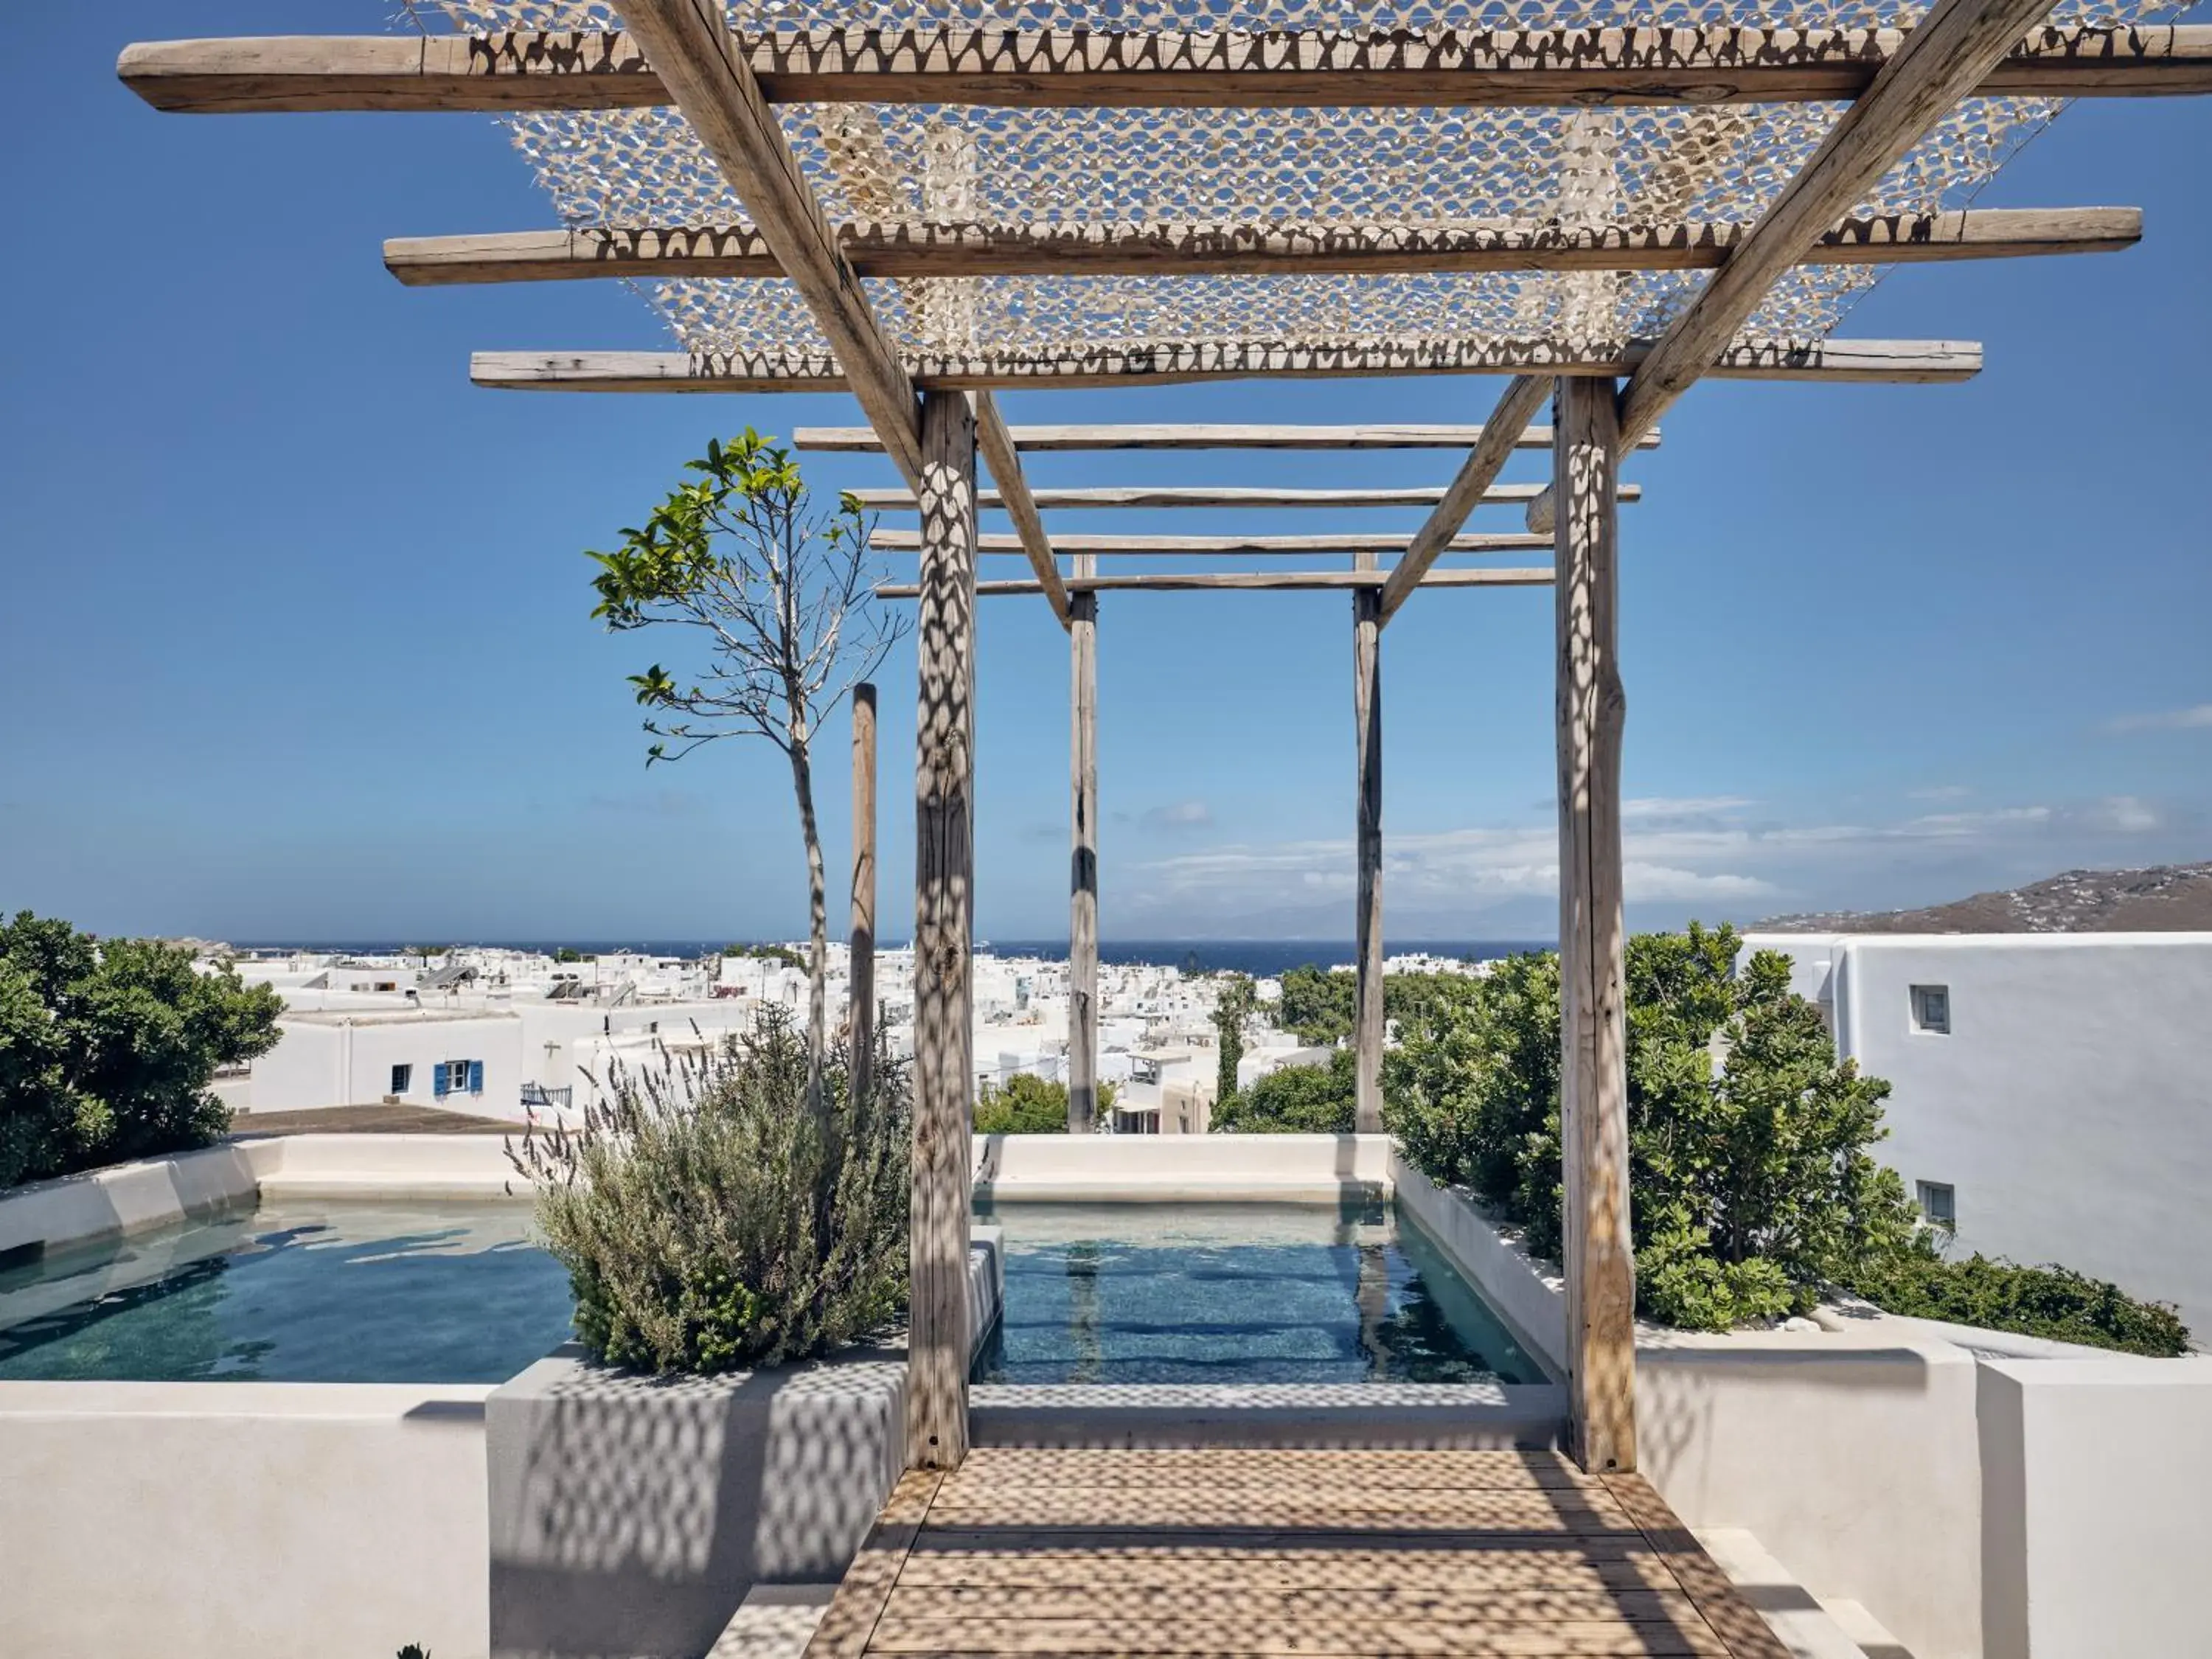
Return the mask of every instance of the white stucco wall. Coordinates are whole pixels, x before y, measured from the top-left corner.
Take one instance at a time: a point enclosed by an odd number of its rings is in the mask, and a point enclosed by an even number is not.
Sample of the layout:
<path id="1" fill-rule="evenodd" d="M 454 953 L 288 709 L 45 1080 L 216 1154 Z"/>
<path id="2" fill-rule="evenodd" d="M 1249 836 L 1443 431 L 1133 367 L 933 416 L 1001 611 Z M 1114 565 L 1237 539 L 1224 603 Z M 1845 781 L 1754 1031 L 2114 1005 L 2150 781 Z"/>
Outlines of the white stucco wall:
<path id="1" fill-rule="evenodd" d="M 2200 1583 L 2208 1541 L 2206 1476 L 2212 1472 L 2212 1360 L 2155 1361 L 2116 1358 L 2086 1361 L 1993 1360 L 1978 1367 L 1985 1551 L 1990 1566 L 1984 1590 L 1985 1659 L 2123 1659 L 2201 1653 L 2211 1648 Z"/>
<path id="2" fill-rule="evenodd" d="M 1801 991 L 1833 1000 L 1839 1049 L 1894 1086 L 1887 1112 L 1893 1135 L 1875 1152 L 1911 1183 L 1929 1180 L 1955 1188 L 1959 1253 L 1978 1250 L 2033 1264 L 2051 1261 L 2113 1280 L 2132 1294 L 2179 1304 L 2191 1328 L 2212 1335 L 2212 933 L 1811 937 L 1750 934 L 1744 949 L 1777 948 L 1793 956 Z M 1912 1029 L 1911 987 L 1948 988 L 1951 1032 L 1940 1036 Z"/>
<path id="3" fill-rule="evenodd" d="M 292 1655 L 386 1655 L 416 1641 L 443 1659 L 483 1659 L 489 1650 L 488 1500 L 482 1403 L 490 1387 L 247 1383 L 7 1382 L 0 1390 L 0 1653 L 50 1659 L 258 1659 Z"/>

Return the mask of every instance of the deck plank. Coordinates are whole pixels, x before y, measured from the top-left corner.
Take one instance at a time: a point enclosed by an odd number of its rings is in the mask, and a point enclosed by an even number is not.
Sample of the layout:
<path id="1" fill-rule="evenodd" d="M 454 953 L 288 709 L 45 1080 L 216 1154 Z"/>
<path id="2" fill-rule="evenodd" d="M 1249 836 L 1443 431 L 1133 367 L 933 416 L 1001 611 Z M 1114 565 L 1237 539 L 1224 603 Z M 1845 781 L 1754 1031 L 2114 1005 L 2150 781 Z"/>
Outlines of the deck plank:
<path id="1" fill-rule="evenodd" d="M 1533 1588 L 1516 1583 L 1486 1588 L 1456 1584 L 1425 1589 L 1365 1586 L 1297 1590 L 1212 1585 L 1202 1589 L 1146 1581 L 1073 1583 L 1048 1588 L 962 1585 L 941 1588 L 912 1586 L 902 1578 L 885 1607 L 884 1618 L 1003 1620 L 1006 1618 L 1091 1620 L 1142 1618 L 1306 1623 L 1318 1628 L 1347 1618 L 1387 1620 L 1424 1620 L 1489 1624 L 1666 1620 L 1687 1625 L 1701 1622 L 1693 1601 L 1680 1590 Z"/>
<path id="2" fill-rule="evenodd" d="M 1586 1534 L 1636 1531 L 1636 1522 L 1608 1495 L 1565 1492 L 1537 1492 L 1346 1491 L 1306 1496 L 1249 1490 L 1066 1488 L 985 1493 L 971 1489 L 951 1500 L 941 1498 L 930 1510 L 933 1524 L 971 1527 L 1078 1528 L 1090 1529 L 1172 1528 L 1232 1531 L 1369 1528 L 1403 1531 L 1499 1529 Z"/>
<path id="3" fill-rule="evenodd" d="M 1097 1584 L 1103 1565 L 1139 1568 L 1127 1576 L 1148 1585 L 1198 1595 L 1361 1589 L 1383 1583 L 1401 1593 L 1435 1590 L 1677 1590 L 1680 1583 L 1658 1555 L 1647 1550 L 1637 1554 L 1607 1539 L 1584 1549 L 1379 1550 L 1326 1549 L 1281 1553 L 1196 1553 L 1172 1549 L 1123 1550 L 1108 1556 L 1094 1550 L 934 1551 L 921 1547 L 908 1556 L 897 1583 L 902 1588 L 1051 1589 Z"/>
<path id="4" fill-rule="evenodd" d="M 1553 1452 L 1356 1450 L 1270 1451 L 1263 1461 L 1237 1451 L 1139 1451 L 1122 1454 L 1129 1462 L 1117 1472 L 1116 1484 L 1194 1486 L 1218 1491 L 1256 1489 L 1306 1493 L 1356 1489 L 1605 1492 L 1600 1479 L 1585 1474 Z M 942 1495 L 949 1501 L 973 1491 L 1007 1492 L 1096 1484 L 1097 1464 L 1086 1451 L 982 1447 L 949 1477 Z"/>
<path id="5" fill-rule="evenodd" d="M 902 1475 L 840 1584 L 823 1619 L 805 1647 L 804 1659 L 859 1659 L 866 1653 L 909 1549 L 923 1525 L 942 1476 L 939 1472 L 916 1470 Z"/>
<path id="6" fill-rule="evenodd" d="M 1077 1620 L 1016 1618 L 983 1624 L 970 1619 L 911 1619 L 886 1616 L 878 1624 L 868 1651 L 881 1654 L 1131 1655 L 1374 1656 L 1461 1656 L 1480 1659 L 1551 1659 L 1554 1656 L 1619 1656 L 1622 1659 L 1649 1659 L 1652 1656 L 1697 1656 L 1730 1659 L 1729 1650 L 1703 1622 L 1686 1628 L 1662 1620 L 1638 1624 L 1620 1620 L 1530 1625 L 1436 1620 L 1175 1620 L 1148 1618 Z"/>

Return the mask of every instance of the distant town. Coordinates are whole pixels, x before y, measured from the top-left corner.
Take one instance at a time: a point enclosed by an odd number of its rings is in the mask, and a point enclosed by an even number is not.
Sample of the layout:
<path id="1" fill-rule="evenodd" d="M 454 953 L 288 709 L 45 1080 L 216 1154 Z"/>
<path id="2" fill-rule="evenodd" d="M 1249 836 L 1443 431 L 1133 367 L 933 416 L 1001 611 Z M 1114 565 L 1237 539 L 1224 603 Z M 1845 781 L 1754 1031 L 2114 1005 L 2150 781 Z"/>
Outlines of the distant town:
<path id="1" fill-rule="evenodd" d="M 287 1003 L 278 1047 L 218 1090 L 234 1109 L 257 1115 L 376 1103 L 436 1107 L 516 1123 L 567 1124 L 606 1095 L 621 1073 L 716 1048 L 775 1007 L 804 1022 L 808 988 L 803 945 L 735 945 L 702 956 L 458 945 L 374 952 L 253 951 L 202 942 L 203 956 L 233 960 L 242 978 L 275 988 Z M 1204 1133 L 1218 1085 L 1214 1011 L 1222 981 L 1193 963 L 1106 961 L 1099 968 L 1099 1082 L 1113 1085 L 1113 1108 L 1100 1127 L 1120 1133 Z M 1004 1087 L 1019 1074 L 1065 1082 L 1069 975 L 1066 959 L 985 951 L 974 958 L 974 1059 L 977 1089 Z M 1257 1006 L 1237 1070 L 1240 1090 L 1283 1066 L 1327 1064 L 1331 1049 L 1308 1046 L 1273 1021 L 1281 987 L 1275 975 L 1254 975 Z M 913 1054 L 912 951 L 878 950 L 875 971 L 879 1025 L 895 1059 Z M 829 1020 L 833 1032 L 847 1024 L 851 952 L 833 943 L 826 964 Z M 1390 957 L 1388 972 L 1481 972 L 1479 962 L 1422 951 Z"/>

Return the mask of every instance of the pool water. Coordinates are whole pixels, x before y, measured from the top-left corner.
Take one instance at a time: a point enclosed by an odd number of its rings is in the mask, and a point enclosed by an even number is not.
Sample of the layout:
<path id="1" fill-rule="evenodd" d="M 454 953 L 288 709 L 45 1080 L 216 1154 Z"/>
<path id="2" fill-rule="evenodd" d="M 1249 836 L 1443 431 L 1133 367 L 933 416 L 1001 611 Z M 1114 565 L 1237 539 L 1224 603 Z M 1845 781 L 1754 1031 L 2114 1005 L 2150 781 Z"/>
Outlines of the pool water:
<path id="1" fill-rule="evenodd" d="M 337 1202 L 280 1202 L 0 1272 L 0 1380 L 270 1381 L 494 1383 L 506 1381 L 559 1345 L 570 1334 L 571 1299 L 565 1270 L 530 1241 L 531 1205 L 512 1201 Z"/>
<path id="2" fill-rule="evenodd" d="M 1547 1379 L 1498 1319 L 1428 1239 L 1386 1206 L 1006 1204 L 981 1216 L 1005 1229 L 1006 1287 L 1002 1322 L 975 1368 L 975 1381 L 1009 1383 L 1152 1383 L 1540 1382 Z"/>

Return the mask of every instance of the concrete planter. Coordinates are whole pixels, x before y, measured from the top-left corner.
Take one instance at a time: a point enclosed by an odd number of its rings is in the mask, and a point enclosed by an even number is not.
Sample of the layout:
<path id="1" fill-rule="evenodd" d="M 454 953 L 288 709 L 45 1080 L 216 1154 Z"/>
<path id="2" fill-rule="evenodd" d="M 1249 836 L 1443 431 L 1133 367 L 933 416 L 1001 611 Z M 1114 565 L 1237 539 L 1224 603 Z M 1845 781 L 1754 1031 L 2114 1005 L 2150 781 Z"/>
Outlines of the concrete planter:
<path id="1" fill-rule="evenodd" d="M 569 1348 L 547 1358 L 489 1395 L 484 1418 L 489 1506 L 489 1621 L 494 1659 L 692 1659 L 707 1651 L 754 1586 L 833 1583 L 842 1577 L 905 1465 L 905 1354 L 895 1346 L 851 1352 L 814 1363 L 716 1377 L 656 1380 L 610 1371 Z M 998 1316 L 1004 1274 L 997 1230 L 978 1228 L 971 1260 L 971 1303 L 979 1347 Z"/>

